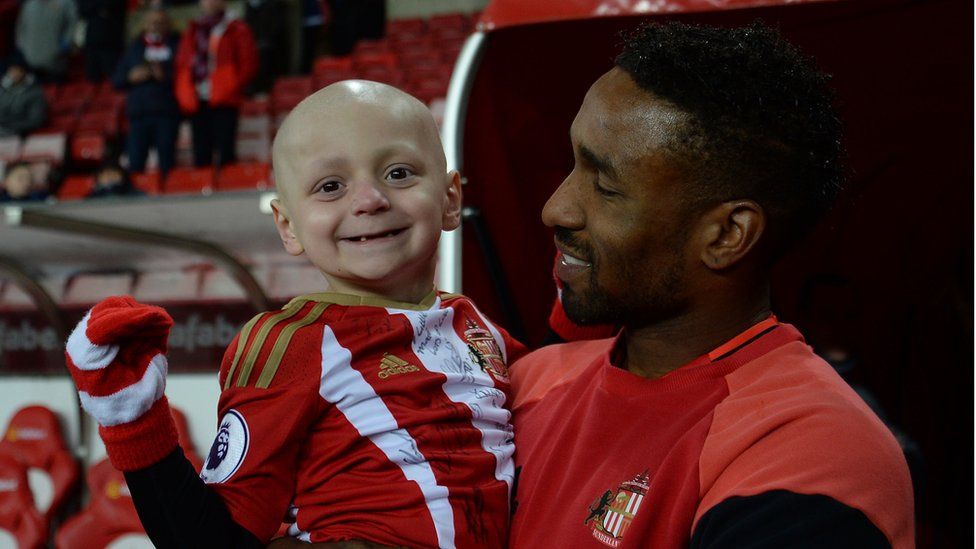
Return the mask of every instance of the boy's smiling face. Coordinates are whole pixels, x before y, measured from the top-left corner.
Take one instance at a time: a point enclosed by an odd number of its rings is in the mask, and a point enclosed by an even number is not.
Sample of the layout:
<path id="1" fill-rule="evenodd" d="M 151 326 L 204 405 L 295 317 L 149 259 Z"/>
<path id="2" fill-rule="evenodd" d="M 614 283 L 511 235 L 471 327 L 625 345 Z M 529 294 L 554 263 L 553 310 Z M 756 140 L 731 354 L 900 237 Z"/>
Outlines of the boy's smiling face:
<path id="1" fill-rule="evenodd" d="M 286 250 L 293 255 L 306 254 L 311 262 L 323 272 L 333 291 L 419 303 L 432 289 L 437 247 L 441 230 L 452 230 L 459 225 L 461 196 L 458 173 L 448 173 L 436 126 L 426 107 L 417 100 L 389 86 L 369 82 L 353 81 L 335 84 L 309 97 L 292 113 L 279 132 L 274 149 L 274 163 L 279 199 L 272 204 L 276 225 Z"/>

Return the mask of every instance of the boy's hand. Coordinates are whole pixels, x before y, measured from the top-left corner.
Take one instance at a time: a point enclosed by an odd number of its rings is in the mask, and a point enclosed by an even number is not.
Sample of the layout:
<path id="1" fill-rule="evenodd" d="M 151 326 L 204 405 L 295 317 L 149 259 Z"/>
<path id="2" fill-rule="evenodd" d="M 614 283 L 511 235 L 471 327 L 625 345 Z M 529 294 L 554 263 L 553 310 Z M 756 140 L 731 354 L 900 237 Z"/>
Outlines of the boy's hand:
<path id="1" fill-rule="evenodd" d="M 131 471 L 146 467 L 161 459 L 176 447 L 177 434 L 164 393 L 168 362 L 164 355 L 172 319 L 162 308 L 140 304 L 130 297 L 109 297 L 90 310 L 70 335 L 66 347 L 67 366 L 79 390 L 79 395 L 83 408 L 95 418 L 113 466 L 122 471 Z"/>

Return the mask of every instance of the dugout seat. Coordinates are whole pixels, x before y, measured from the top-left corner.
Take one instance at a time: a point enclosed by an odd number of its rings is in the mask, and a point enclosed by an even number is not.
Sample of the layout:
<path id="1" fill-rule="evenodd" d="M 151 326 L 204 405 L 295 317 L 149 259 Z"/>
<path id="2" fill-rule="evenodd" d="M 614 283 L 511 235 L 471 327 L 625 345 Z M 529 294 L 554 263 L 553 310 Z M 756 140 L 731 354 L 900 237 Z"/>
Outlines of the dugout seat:
<path id="1" fill-rule="evenodd" d="M 45 546 L 47 529 L 43 517 L 34 507 L 25 467 L 17 460 L 10 456 L 0 455 L 0 547 L 6 548 L 39 549 Z"/>
<path id="2" fill-rule="evenodd" d="M 130 174 L 133 185 L 138 189 L 149 195 L 158 195 L 161 191 L 161 174 L 157 171 L 149 171 L 145 172 L 134 172 Z"/>
<path id="3" fill-rule="evenodd" d="M 70 141 L 70 158 L 74 166 L 94 166 L 100 164 L 103 160 L 106 151 L 107 145 L 105 137 L 101 131 L 89 129 L 83 131 L 79 131 L 73 134 Z"/>
<path id="4" fill-rule="evenodd" d="M 55 547 L 59 549 L 106 549 L 113 547 L 132 549 L 153 547 L 145 533 L 137 514 L 123 474 L 113 468 L 107 458 L 90 467 L 87 473 L 87 482 L 91 496 L 87 506 L 78 514 L 66 521 L 55 536 Z"/>
<path id="5" fill-rule="evenodd" d="M 79 475 L 79 466 L 64 439 L 58 418 L 49 408 L 32 404 L 16 412 L 8 424 L 3 441 L 0 441 L 0 454 L 5 454 L 19 460 L 27 469 L 28 483 L 32 493 L 35 507 L 46 521 L 50 521 L 62 508 L 74 491 Z"/>

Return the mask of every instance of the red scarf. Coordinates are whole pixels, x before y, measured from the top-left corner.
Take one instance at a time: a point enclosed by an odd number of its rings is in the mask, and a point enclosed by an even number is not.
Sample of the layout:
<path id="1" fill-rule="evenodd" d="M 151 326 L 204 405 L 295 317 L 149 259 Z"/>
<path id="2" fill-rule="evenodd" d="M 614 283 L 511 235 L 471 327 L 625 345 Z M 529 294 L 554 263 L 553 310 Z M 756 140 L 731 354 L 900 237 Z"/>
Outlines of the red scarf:
<path id="1" fill-rule="evenodd" d="M 198 20 L 194 37 L 195 43 L 195 53 L 193 61 L 193 72 L 194 82 L 199 82 L 203 81 L 208 77 L 210 69 L 209 64 L 209 60 L 210 36 L 215 26 L 223 20 L 225 12 L 221 11 L 211 16 L 205 16 Z"/>

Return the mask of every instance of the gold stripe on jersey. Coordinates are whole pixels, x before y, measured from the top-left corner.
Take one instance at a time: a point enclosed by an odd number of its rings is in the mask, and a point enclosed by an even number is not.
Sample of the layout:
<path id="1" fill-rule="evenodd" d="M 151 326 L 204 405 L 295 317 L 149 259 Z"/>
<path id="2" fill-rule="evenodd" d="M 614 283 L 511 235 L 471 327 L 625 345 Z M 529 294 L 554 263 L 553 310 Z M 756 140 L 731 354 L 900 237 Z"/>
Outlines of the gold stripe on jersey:
<path id="1" fill-rule="evenodd" d="M 233 377 L 249 338 L 252 329 L 264 314 L 264 312 L 255 316 L 245 324 L 238 338 L 237 346 L 234 357 L 226 378 L 224 382 L 223 389 L 229 389 Z"/>
<path id="2" fill-rule="evenodd" d="M 285 307 L 290 307 L 307 301 L 335 304 L 345 306 L 370 306 L 406 310 L 415 310 L 420 311 L 430 309 L 437 297 L 437 290 L 432 288 L 431 292 L 418 303 L 401 302 L 374 297 L 353 295 L 334 292 L 327 292 L 304 295 L 292 299 Z"/>
<path id="3" fill-rule="evenodd" d="M 303 307 L 295 307 L 293 308 L 287 308 L 270 317 L 261 327 L 256 334 L 242 366 L 237 382 L 237 387 L 242 387 L 246 386 L 252 370 L 268 335 L 273 328 L 281 322 L 290 318 L 298 313 Z"/>
<path id="4" fill-rule="evenodd" d="M 313 323 L 318 319 L 329 305 L 329 303 L 317 303 L 307 315 L 299 321 L 291 323 L 281 331 L 256 383 L 254 387 L 261 388 L 268 388 L 276 373 L 282 359 L 294 334 L 300 329 Z"/>

